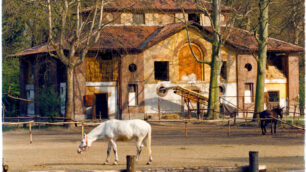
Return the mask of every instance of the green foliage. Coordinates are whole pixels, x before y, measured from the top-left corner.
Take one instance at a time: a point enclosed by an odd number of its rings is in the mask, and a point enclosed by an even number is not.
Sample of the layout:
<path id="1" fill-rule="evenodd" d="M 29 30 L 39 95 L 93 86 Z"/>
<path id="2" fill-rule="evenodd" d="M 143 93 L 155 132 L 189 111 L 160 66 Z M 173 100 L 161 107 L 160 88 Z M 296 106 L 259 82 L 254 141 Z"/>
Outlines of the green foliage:
<path id="1" fill-rule="evenodd" d="M 2 100 L 3 102 L 5 112 L 5 116 L 18 116 L 19 114 L 19 101 L 8 97 L 7 93 L 8 93 L 13 96 L 17 97 L 20 95 L 19 88 L 19 59 L 10 58 L 10 59 L 3 60 L 3 70 L 2 74 L 3 98 Z"/>
<path id="2" fill-rule="evenodd" d="M 301 55 L 300 58 L 299 63 L 300 67 L 299 65 L 300 70 L 299 75 L 299 101 L 300 111 L 302 115 L 306 115 L 304 114 L 305 104 L 305 55 Z"/>
<path id="3" fill-rule="evenodd" d="M 52 86 L 46 87 L 45 86 L 40 90 L 37 101 L 40 111 L 40 112 L 42 116 L 55 117 L 59 116 L 60 108 L 60 99 L 59 95 L 55 92 L 53 87 Z"/>

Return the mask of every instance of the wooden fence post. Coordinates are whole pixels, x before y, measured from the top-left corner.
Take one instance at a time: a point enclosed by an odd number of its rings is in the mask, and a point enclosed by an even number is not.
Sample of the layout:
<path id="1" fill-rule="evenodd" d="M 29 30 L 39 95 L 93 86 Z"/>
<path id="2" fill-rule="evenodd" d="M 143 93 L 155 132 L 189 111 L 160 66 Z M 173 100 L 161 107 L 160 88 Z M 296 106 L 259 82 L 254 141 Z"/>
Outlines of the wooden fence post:
<path id="1" fill-rule="evenodd" d="M 159 120 L 161 120 L 161 105 L 160 107 L 161 103 L 160 105 L 161 101 L 160 103 L 160 97 L 158 97 L 158 108 Z"/>
<path id="2" fill-rule="evenodd" d="M 258 172 L 259 170 L 258 156 L 258 152 L 256 151 L 250 151 L 249 154 L 249 172 Z"/>
<path id="3" fill-rule="evenodd" d="M 29 121 L 29 128 L 30 140 L 30 144 L 32 144 L 32 121 Z"/>
<path id="4" fill-rule="evenodd" d="M 83 122 L 81 123 L 82 127 L 82 139 L 84 136 L 84 123 Z"/>
<path id="5" fill-rule="evenodd" d="M 188 130 L 187 126 L 188 122 L 186 121 L 184 122 L 185 126 L 185 137 L 189 136 L 188 135 Z"/>
<path id="6" fill-rule="evenodd" d="M 101 114 L 101 110 L 99 113 L 99 121 L 103 120 L 102 119 Z"/>
<path id="7" fill-rule="evenodd" d="M 126 157 L 127 163 L 127 167 L 126 168 L 127 172 L 135 172 L 135 155 L 127 155 Z"/>
<path id="8" fill-rule="evenodd" d="M 294 125 L 295 118 L 296 110 L 296 104 L 294 107 L 293 119 L 292 120 L 292 125 Z"/>
<path id="9" fill-rule="evenodd" d="M 230 120 L 228 120 L 228 136 L 230 136 Z"/>

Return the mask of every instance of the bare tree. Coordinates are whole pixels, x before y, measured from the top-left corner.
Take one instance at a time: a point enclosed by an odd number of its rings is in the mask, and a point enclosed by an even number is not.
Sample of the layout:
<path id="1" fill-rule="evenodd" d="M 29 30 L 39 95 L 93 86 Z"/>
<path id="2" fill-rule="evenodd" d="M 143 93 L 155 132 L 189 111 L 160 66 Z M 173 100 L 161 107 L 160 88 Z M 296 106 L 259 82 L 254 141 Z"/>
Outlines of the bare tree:
<path id="1" fill-rule="evenodd" d="M 256 33 L 255 32 L 255 36 L 258 42 L 258 49 L 257 70 L 257 77 L 256 86 L 255 107 L 255 114 L 259 114 L 258 113 L 263 111 L 264 109 L 264 89 L 266 70 L 267 54 L 268 34 L 268 19 L 269 19 L 268 15 L 268 11 L 270 0 L 260 0 L 259 3 L 259 38 L 258 38 Z"/>
<path id="2" fill-rule="evenodd" d="M 86 2 L 83 0 L 65 0 L 61 1 L 53 0 L 47 0 L 46 6 L 48 10 L 49 36 L 49 41 L 50 49 L 55 50 L 49 52 L 50 56 L 60 60 L 66 67 L 67 71 L 67 90 L 66 111 L 65 109 L 66 117 L 70 120 L 74 120 L 74 106 L 73 102 L 74 92 L 74 71 L 76 67 L 82 64 L 88 52 L 89 48 L 99 40 L 101 31 L 105 25 L 103 21 L 103 8 L 107 2 L 107 0 L 96 0 L 95 2 L 93 11 L 83 21 L 81 14 L 81 5 Z M 54 16 L 59 15 L 58 18 Z"/>
<path id="3" fill-rule="evenodd" d="M 229 38 L 232 29 L 235 22 L 238 17 L 237 13 L 234 12 L 231 17 L 231 20 L 228 20 L 226 24 L 225 29 L 221 32 L 221 24 L 220 20 L 221 10 L 221 0 L 212 0 L 211 7 L 211 14 L 206 5 L 210 4 L 203 0 L 197 0 L 195 2 L 198 9 L 202 12 L 209 17 L 213 34 L 212 40 L 208 40 L 212 43 L 212 56 L 211 61 L 199 60 L 200 58 L 196 57 L 195 53 L 194 53 L 190 44 L 190 40 L 188 30 L 188 24 L 185 15 L 184 9 L 182 8 L 183 13 L 185 21 L 185 25 L 187 32 L 187 36 L 189 44 L 190 49 L 194 58 L 195 58 L 197 62 L 207 64 L 211 66 L 211 70 L 209 90 L 208 113 L 208 119 L 215 119 L 219 118 L 220 107 L 219 96 L 219 85 L 221 68 L 222 66 L 221 49 L 225 42 Z M 233 5 L 234 3 L 230 4 Z"/>

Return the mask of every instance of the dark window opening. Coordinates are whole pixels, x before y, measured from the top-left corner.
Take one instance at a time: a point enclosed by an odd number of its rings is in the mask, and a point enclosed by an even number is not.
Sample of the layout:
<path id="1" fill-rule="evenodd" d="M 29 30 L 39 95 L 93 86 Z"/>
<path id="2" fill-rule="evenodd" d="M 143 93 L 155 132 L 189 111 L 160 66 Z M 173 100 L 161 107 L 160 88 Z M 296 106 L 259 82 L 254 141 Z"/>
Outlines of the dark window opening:
<path id="1" fill-rule="evenodd" d="M 252 65 L 248 63 L 245 65 L 245 68 L 248 70 L 246 71 L 251 71 L 252 69 Z"/>
<path id="2" fill-rule="evenodd" d="M 145 15 L 142 13 L 135 13 L 137 14 L 133 14 L 133 23 L 136 24 L 145 24 Z"/>
<path id="3" fill-rule="evenodd" d="M 155 80 L 169 81 L 169 62 L 167 61 L 163 61 L 161 62 L 154 62 L 154 72 Z"/>
<path id="4" fill-rule="evenodd" d="M 225 61 L 222 62 L 221 73 L 220 72 L 221 75 L 221 79 L 227 80 L 227 62 Z"/>
<path id="5" fill-rule="evenodd" d="M 104 60 L 112 60 L 113 55 L 112 52 L 105 52 L 107 53 L 102 53 L 101 55 L 101 59 Z"/>
<path id="6" fill-rule="evenodd" d="M 219 94 L 222 95 L 225 93 L 225 88 L 223 86 L 219 86 Z"/>
<path id="7" fill-rule="evenodd" d="M 279 102 L 279 92 L 277 91 L 269 91 L 268 94 L 269 98 L 269 102 Z"/>
<path id="8" fill-rule="evenodd" d="M 195 13 L 191 14 L 188 14 L 188 21 L 192 21 L 197 23 L 200 24 L 200 14 L 196 14 Z"/>
<path id="9" fill-rule="evenodd" d="M 96 94 L 95 96 L 95 100 L 96 114 L 92 114 L 95 115 L 96 115 L 97 118 L 106 119 L 108 119 L 108 95 L 106 94 Z"/>

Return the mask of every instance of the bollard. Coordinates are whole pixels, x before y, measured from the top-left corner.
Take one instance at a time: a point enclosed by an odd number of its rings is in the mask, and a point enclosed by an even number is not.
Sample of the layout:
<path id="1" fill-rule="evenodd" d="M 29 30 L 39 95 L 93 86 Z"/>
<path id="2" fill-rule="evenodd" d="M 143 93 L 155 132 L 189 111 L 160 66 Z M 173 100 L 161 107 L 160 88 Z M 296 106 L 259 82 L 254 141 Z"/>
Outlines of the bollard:
<path id="1" fill-rule="evenodd" d="M 127 172 L 135 172 L 135 155 L 127 155 L 126 157 L 127 163 L 127 167 L 126 168 Z"/>
<path id="2" fill-rule="evenodd" d="M 258 152 L 254 151 L 250 151 L 249 154 L 249 172 L 259 172 L 259 168 L 258 157 Z"/>
<path id="3" fill-rule="evenodd" d="M 4 164 L 3 165 L 3 172 L 8 172 L 9 166 Z"/>

